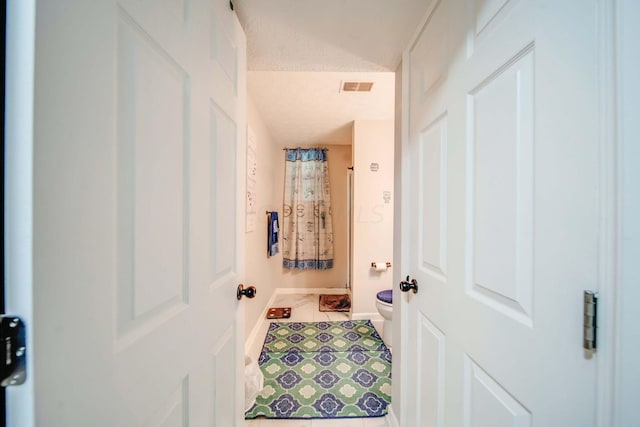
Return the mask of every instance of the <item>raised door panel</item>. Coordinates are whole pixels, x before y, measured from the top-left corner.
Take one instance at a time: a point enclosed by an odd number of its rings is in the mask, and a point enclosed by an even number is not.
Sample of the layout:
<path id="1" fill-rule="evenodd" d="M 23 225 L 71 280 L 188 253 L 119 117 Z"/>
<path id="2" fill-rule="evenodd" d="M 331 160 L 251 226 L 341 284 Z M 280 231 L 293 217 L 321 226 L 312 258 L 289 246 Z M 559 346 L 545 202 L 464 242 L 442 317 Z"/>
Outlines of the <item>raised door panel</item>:
<path id="1" fill-rule="evenodd" d="M 188 278 L 185 262 L 188 258 L 187 224 L 189 200 L 187 183 L 189 142 L 186 124 L 189 120 L 189 77 L 185 70 L 135 22 L 131 16 L 120 9 L 118 27 L 118 97 L 117 120 L 118 150 L 117 179 L 118 269 L 119 291 L 118 297 L 119 331 L 124 332 L 144 323 L 145 319 L 164 314 L 176 306 L 187 302 Z"/>
<path id="2" fill-rule="evenodd" d="M 424 315 L 418 313 L 417 326 L 417 349 L 415 365 L 415 375 L 417 380 L 416 397 L 416 425 L 428 427 L 445 427 L 444 409 L 445 401 L 446 337 L 443 332 L 439 329 Z"/>
<path id="3" fill-rule="evenodd" d="M 235 263 L 236 245 L 234 237 L 237 226 L 237 219 L 232 208 L 236 206 L 238 190 L 232 178 L 236 176 L 237 152 L 237 132 L 235 122 L 218 105 L 211 101 L 209 114 L 210 122 L 210 163 L 212 167 L 210 172 L 211 228 L 211 278 L 214 282 L 227 274 L 235 272 L 236 262 Z"/>
<path id="4" fill-rule="evenodd" d="M 224 84 L 221 82 L 214 82 L 214 87 L 218 90 L 223 90 L 228 93 L 230 87 L 232 95 L 238 95 L 238 83 L 237 79 L 239 63 L 236 30 L 233 20 L 229 16 L 235 13 L 230 10 L 228 2 L 223 1 L 212 1 L 211 6 L 210 49 L 210 57 L 216 64 L 215 69 L 216 77 L 224 78 Z"/>
<path id="5" fill-rule="evenodd" d="M 506 390 L 469 357 L 465 354 L 464 361 L 464 427 L 532 427 L 532 414 Z"/>
<path id="6" fill-rule="evenodd" d="M 447 258 L 447 124 L 446 115 L 443 115 L 425 129 L 420 135 L 419 159 L 420 175 L 419 203 L 420 215 L 420 266 L 431 277 L 442 283 L 446 282 Z"/>
<path id="7" fill-rule="evenodd" d="M 448 47 L 450 30 L 447 23 L 450 6 L 446 1 L 437 0 L 429 6 L 427 21 L 419 37 L 409 51 L 410 66 L 409 81 L 411 92 L 409 99 L 411 107 L 410 128 L 412 133 L 418 133 L 430 123 L 443 114 L 446 109 L 446 101 L 444 97 L 444 89 L 447 78 L 449 55 Z"/>
<path id="8" fill-rule="evenodd" d="M 154 427 L 158 426 L 163 427 L 189 427 L 189 378 L 185 377 L 180 383 L 178 387 L 170 394 L 148 419 L 144 422 L 143 426 Z"/>
<path id="9" fill-rule="evenodd" d="M 532 49 L 527 49 L 504 65 L 467 96 L 468 116 L 467 209 L 469 233 L 467 242 L 468 260 L 468 277 L 467 290 L 472 296 L 489 305 L 494 309 L 528 325 L 532 326 L 533 274 L 533 131 L 534 115 L 533 82 L 534 54 Z"/>
<path id="10" fill-rule="evenodd" d="M 212 426 L 217 427 L 230 426 L 234 425 L 233 414 L 229 409 L 234 407 L 234 397 L 236 394 L 235 389 L 241 385 L 236 383 L 236 379 L 233 375 L 229 375 L 229 372 L 236 363 L 236 352 L 235 331 L 232 329 L 228 329 L 220 337 L 211 351 L 212 376 L 209 380 L 213 387 L 213 400 L 211 418 L 213 422 Z"/>
<path id="11" fill-rule="evenodd" d="M 213 20 L 217 23 L 213 27 L 212 31 L 211 52 L 211 56 L 221 65 L 230 81 L 235 83 L 236 78 L 237 56 L 237 48 L 233 40 L 233 28 L 227 20 Z M 218 2 L 214 2 L 213 11 L 214 18 L 221 14 L 227 13 L 224 3 Z"/>
<path id="12" fill-rule="evenodd" d="M 476 36 L 480 34 L 485 28 L 496 16 L 501 9 L 507 4 L 509 0 L 472 0 L 473 8 L 473 25 L 472 27 Z"/>
<path id="13" fill-rule="evenodd" d="M 441 0 L 437 1 L 428 19 L 424 32 L 412 50 L 413 54 L 413 74 L 415 81 L 414 85 L 421 96 L 417 99 L 423 102 L 431 90 L 445 77 L 447 65 L 446 60 L 446 46 L 447 34 L 445 17 Z"/>

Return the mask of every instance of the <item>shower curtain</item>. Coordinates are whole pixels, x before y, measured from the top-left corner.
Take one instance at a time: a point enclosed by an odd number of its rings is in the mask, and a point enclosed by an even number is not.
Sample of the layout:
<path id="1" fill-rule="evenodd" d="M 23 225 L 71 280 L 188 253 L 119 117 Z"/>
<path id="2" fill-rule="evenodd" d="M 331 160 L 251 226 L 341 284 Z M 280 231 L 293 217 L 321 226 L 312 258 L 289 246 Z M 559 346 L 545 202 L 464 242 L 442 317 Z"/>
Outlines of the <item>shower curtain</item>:
<path id="1" fill-rule="evenodd" d="M 317 148 L 305 149 L 286 149 L 284 202 L 282 227 L 283 249 L 283 267 L 289 269 L 299 269 L 303 270 L 314 269 L 329 269 L 333 267 L 333 238 L 328 166 L 326 149 Z"/>

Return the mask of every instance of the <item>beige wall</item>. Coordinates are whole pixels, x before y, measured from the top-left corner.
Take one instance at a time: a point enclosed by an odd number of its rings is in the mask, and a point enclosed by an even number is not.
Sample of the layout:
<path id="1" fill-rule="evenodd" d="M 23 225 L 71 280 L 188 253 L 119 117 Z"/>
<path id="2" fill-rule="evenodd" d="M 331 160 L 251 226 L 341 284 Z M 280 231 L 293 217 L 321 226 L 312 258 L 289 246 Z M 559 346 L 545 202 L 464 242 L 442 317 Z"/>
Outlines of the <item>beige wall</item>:
<path id="1" fill-rule="evenodd" d="M 382 273 L 374 272 L 370 266 L 372 261 L 393 261 L 394 151 L 394 121 L 355 121 L 353 131 L 353 145 L 337 145 L 315 144 L 329 149 L 328 155 L 332 203 L 334 238 L 334 268 L 329 270 L 296 271 L 282 269 L 282 253 L 269 258 L 266 253 L 266 211 L 277 211 L 282 216 L 284 173 L 285 164 L 283 146 L 272 139 L 253 102 L 248 99 L 248 124 L 256 136 L 258 156 L 257 181 L 257 230 L 246 234 L 246 283 L 254 285 L 258 291 L 255 299 L 246 301 L 245 309 L 246 335 L 247 337 L 263 313 L 271 297 L 277 288 L 311 289 L 316 288 L 345 288 L 348 280 L 347 261 L 348 257 L 347 236 L 348 223 L 347 206 L 348 167 L 354 165 L 354 185 L 353 300 L 353 314 L 355 318 L 376 318 L 375 295 L 380 290 L 393 288 L 392 269 Z M 383 195 L 384 191 L 391 191 L 391 199 L 386 204 Z M 377 173 L 370 170 L 371 163 L 378 163 L 379 167 Z"/>
<path id="2" fill-rule="evenodd" d="M 280 267 L 273 277 L 276 287 L 301 289 L 316 288 L 346 288 L 347 279 L 347 168 L 352 166 L 352 150 L 350 145 L 338 145 L 316 144 L 313 145 L 302 145 L 303 148 L 318 147 L 325 147 L 329 149 L 328 154 L 332 209 L 333 215 L 334 247 L 334 268 L 327 270 L 309 270 L 303 271 L 282 269 L 282 254 L 275 256 Z M 285 162 L 283 149 L 281 145 L 275 148 L 275 188 L 279 214 L 282 215 L 284 177 Z"/>
<path id="3" fill-rule="evenodd" d="M 299 289 L 322 288 L 345 288 L 347 280 L 347 168 L 352 166 L 352 149 L 350 145 L 313 144 L 330 149 L 328 153 L 333 219 L 334 241 L 334 268 L 329 270 L 301 271 L 282 269 L 282 253 L 268 258 L 266 251 L 266 211 L 276 211 L 282 216 L 284 176 L 285 164 L 283 146 L 272 139 L 266 126 L 252 101 L 249 97 L 247 105 L 247 121 L 256 138 L 258 155 L 256 200 L 257 204 L 257 230 L 245 234 L 246 284 L 256 285 L 257 293 L 253 300 L 246 300 L 245 309 L 245 336 L 249 337 L 251 331 L 264 312 L 267 304 L 277 288 L 294 288 Z M 307 149 L 311 145 L 301 145 Z"/>
<path id="4" fill-rule="evenodd" d="M 245 234 L 245 270 L 246 284 L 256 285 L 257 291 L 256 297 L 252 300 L 244 299 L 245 313 L 245 336 L 248 337 L 250 332 L 262 314 L 278 283 L 273 280 L 276 271 L 281 269 L 281 257 L 268 257 L 266 250 L 267 234 L 266 223 L 266 211 L 281 211 L 281 199 L 282 189 L 274 186 L 279 158 L 275 149 L 275 143 L 271 138 L 265 124 L 262 120 L 250 97 L 247 103 L 247 119 L 248 125 L 256 135 L 257 149 L 257 186 L 256 190 L 257 202 L 257 221 L 256 230 Z"/>
<path id="5" fill-rule="evenodd" d="M 393 261 L 394 180 L 394 120 L 374 121 L 358 120 L 354 122 L 353 133 L 354 183 L 354 211 L 353 282 L 352 288 L 353 298 L 353 307 L 352 312 L 355 319 L 379 317 L 375 303 L 376 292 L 392 288 L 393 268 L 383 272 L 375 272 L 371 267 L 371 261 Z M 391 193 L 390 199 L 386 202 L 383 197 L 385 190 Z M 370 169 L 372 163 L 378 163 L 378 170 L 374 172 Z"/>

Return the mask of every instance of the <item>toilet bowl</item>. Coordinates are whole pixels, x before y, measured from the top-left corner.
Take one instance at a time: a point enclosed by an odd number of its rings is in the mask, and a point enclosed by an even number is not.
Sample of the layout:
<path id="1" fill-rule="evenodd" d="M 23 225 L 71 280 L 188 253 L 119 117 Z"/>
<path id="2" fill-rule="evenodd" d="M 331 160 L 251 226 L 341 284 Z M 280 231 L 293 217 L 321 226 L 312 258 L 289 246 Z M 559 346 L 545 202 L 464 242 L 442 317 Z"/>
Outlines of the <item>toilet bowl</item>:
<path id="1" fill-rule="evenodd" d="M 392 344 L 392 315 L 393 309 L 392 304 L 393 290 L 383 290 L 385 291 L 378 292 L 376 298 L 376 306 L 378 311 L 383 318 L 384 319 L 383 324 L 382 340 L 389 348 Z"/>

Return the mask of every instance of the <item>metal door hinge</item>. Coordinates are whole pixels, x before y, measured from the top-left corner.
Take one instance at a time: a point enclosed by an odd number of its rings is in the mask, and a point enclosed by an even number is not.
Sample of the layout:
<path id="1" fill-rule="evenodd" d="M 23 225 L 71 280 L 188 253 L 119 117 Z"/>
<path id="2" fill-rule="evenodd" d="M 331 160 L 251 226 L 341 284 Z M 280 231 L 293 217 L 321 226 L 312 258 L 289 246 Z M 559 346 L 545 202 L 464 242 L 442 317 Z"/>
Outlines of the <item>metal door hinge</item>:
<path id="1" fill-rule="evenodd" d="M 595 351 L 597 348 L 597 307 L 598 295 L 594 292 L 584 290 L 584 307 L 583 344 L 584 349 Z"/>
<path id="2" fill-rule="evenodd" d="M 0 344 L 0 365 L 1 369 L 0 380 L 0 385 L 4 387 L 19 385 L 24 383 L 26 379 L 26 340 L 25 325 L 19 317 L 2 315 L 0 318 L 0 339 L 3 341 Z"/>

